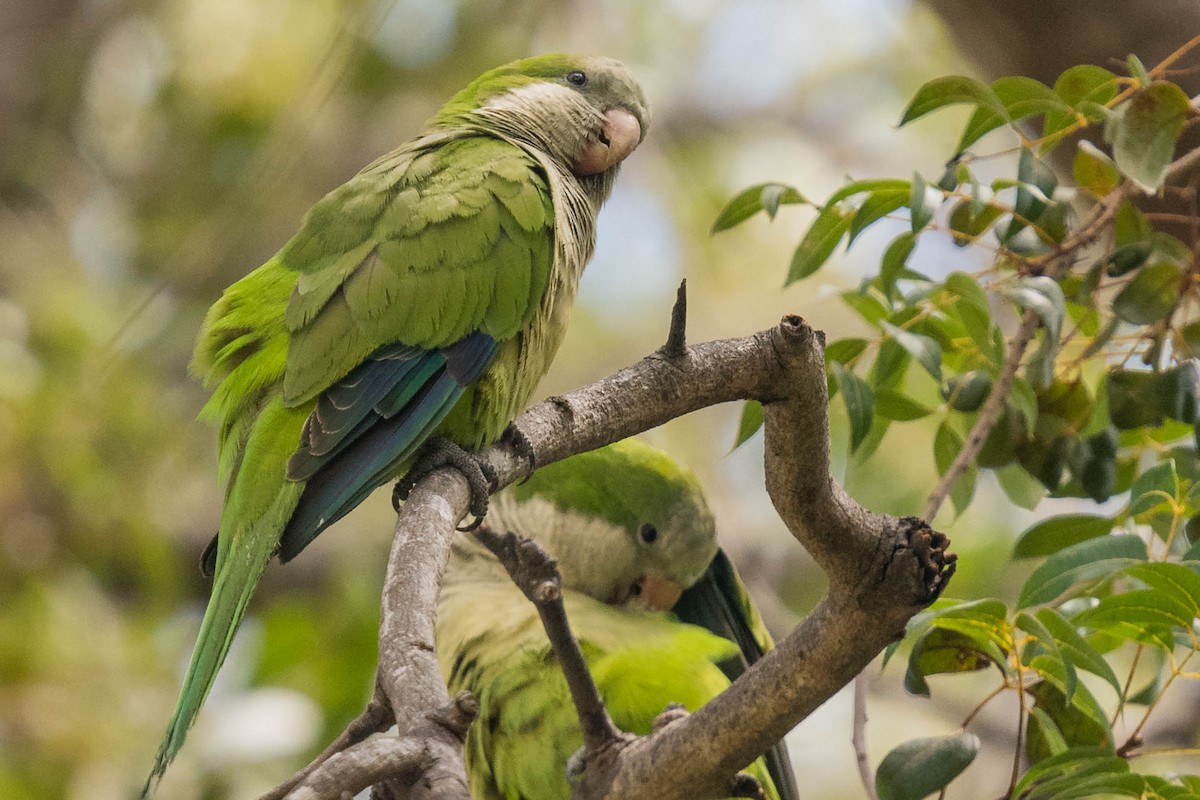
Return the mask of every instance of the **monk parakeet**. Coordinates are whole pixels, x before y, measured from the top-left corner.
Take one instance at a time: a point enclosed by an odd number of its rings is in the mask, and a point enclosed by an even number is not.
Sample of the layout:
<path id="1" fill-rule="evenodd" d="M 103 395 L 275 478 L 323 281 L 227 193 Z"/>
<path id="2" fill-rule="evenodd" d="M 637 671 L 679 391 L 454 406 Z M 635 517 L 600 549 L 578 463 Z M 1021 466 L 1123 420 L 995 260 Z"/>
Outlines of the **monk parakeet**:
<path id="1" fill-rule="evenodd" d="M 311 208 L 299 232 L 269 261 L 227 289 L 204 319 L 192 366 L 214 393 L 200 416 L 219 425 L 220 471 L 227 485 L 217 539 L 204 561 L 215 574 L 212 593 L 180 695 L 146 789 L 160 777 L 180 746 L 213 682 L 258 579 L 273 554 L 286 562 L 375 489 L 409 468 L 419 447 L 432 435 L 471 450 L 496 440 L 530 397 L 561 342 L 581 272 L 593 249 L 596 215 L 611 190 L 618 166 L 640 143 L 650 120 L 643 92 L 627 68 L 611 59 L 556 54 L 516 61 L 485 73 L 448 101 L 419 136 L 377 160 Z"/>
<path id="2" fill-rule="evenodd" d="M 662 453 L 632 439 L 541 468 L 526 482 L 494 497 L 488 520 L 493 528 L 535 539 L 558 560 L 566 613 L 615 725 L 635 734 L 650 734 L 654 718 L 674 701 L 693 711 L 725 689 L 734 678 L 771 646 L 771 640 L 733 567 L 717 546 L 714 522 L 695 478 Z M 567 761 L 583 742 L 567 685 L 536 612 L 485 545 L 464 535 L 454 545 L 439 599 L 436 653 L 451 692 L 470 690 L 480 702 L 480 716 L 467 732 L 466 757 L 471 795 L 482 800 L 570 800 Z M 781 744 L 749 768 L 771 798 L 797 797 L 790 763 Z"/>

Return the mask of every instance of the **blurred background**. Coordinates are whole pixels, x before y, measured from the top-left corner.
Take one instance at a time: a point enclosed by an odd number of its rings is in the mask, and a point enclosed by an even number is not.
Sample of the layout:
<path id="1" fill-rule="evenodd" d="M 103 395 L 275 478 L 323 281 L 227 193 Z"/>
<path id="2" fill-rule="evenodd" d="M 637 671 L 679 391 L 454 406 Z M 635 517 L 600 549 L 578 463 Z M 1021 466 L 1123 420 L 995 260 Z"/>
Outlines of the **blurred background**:
<path id="1" fill-rule="evenodd" d="M 1108 66 L 1133 50 L 1151 65 L 1200 29 L 1200 10 L 1187 0 L 1013 2 L 878 0 L 559 0 L 5 0 L 0 9 L 0 798 L 128 798 L 142 783 L 165 725 L 208 591 L 196 563 L 219 518 L 214 432 L 194 419 L 206 396 L 185 370 L 202 314 L 227 285 L 266 259 L 292 234 L 309 205 L 378 155 L 413 135 L 444 100 L 482 70 L 514 58 L 554 50 L 602 53 L 627 61 L 643 81 L 654 108 L 649 138 L 627 164 L 600 222 L 598 252 L 586 275 L 568 339 L 538 396 L 571 389 L 636 360 L 662 343 L 677 283 L 688 278 L 691 340 L 752 334 L 794 311 L 838 339 L 861 331 L 834 295 L 873 267 L 895 230 L 873 230 L 814 278 L 782 290 L 788 258 L 812 211 L 792 207 L 713 238 L 708 230 L 726 199 L 752 183 L 778 179 L 820 201 L 848 177 L 939 175 L 958 133 L 951 115 L 895 129 L 908 97 L 923 81 L 946 73 L 1029 74 L 1049 82 L 1067 65 L 1089 61 Z M 250 797 L 287 777 L 361 709 L 372 687 L 379 591 L 394 518 L 381 491 L 284 569 L 270 568 L 211 698 L 159 797 Z M 646 436 L 700 473 L 718 515 L 722 535 L 776 630 L 786 631 L 824 592 L 820 573 L 779 524 L 762 488 L 761 436 L 731 454 L 739 408 L 709 408 Z M 870 463 L 847 461 L 844 418 L 834 407 L 836 470 L 858 500 L 880 511 L 916 513 L 934 482 L 930 424 L 899 425 Z M 1015 596 L 1022 577 L 1005 566 L 1012 539 L 1029 521 L 985 480 L 970 513 L 937 519 L 962 557 L 953 597 Z M 870 753 L 876 761 L 899 740 L 953 731 L 981 693 L 965 679 L 935 683 L 934 702 L 902 695 L 902 667 L 871 671 Z M 861 798 L 851 750 L 849 697 L 843 692 L 791 735 L 793 754 L 807 797 Z M 932 274 L 977 268 L 972 254 L 923 238 L 919 263 Z M 1008 750 L 978 764 L 952 798 L 1007 784 Z M 973 726 L 1003 743 L 1016 716 L 999 704 Z M 1012 147 L 1001 132 L 981 146 Z"/>

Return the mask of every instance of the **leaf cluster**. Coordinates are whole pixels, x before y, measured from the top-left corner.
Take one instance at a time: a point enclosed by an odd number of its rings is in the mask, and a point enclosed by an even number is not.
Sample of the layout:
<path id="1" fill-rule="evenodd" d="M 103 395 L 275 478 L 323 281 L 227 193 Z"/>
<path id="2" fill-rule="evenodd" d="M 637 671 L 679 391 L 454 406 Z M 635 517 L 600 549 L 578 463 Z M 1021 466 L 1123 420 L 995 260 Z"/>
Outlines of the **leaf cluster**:
<path id="1" fill-rule="evenodd" d="M 772 219 L 784 205 L 809 205 L 817 211 L 791 256 L 785 284 L 807 279 L 881 220 L 907 223 L 884 250 L 877 272 L 840 296 L 872 334 L 834 340 L 826 348 L 828 386 L 848 412 L 851 452 L 869 458 L 894 425 L 933 420 L 932 456 L 956 510 L 971 503 L 979 470 L 993 470 L 1011 502 L 1032 509 L 1047 495 L 1122 502 L 1116 513 L 1073 513 L 1042 520 L 1018 538 L 1014 559 L 1042 559 L 1011 608 L 1001 600 L 943 601 L 912 620 L 905 687 L 929 697 L 931 676 L 994 669 L 1001 685 L 981 703 L 1008 691 L 1020 698 L 1019 746 L 1031 766 L 1006 791 L 1010 798 L 1118 796 L 1200 798 L 1200 777 L 1138 774 L 1128 759 L 1141 753 L 1140 731 L 1173 681 L 1198 676 L 1186 666 L 1200 648 L 1200 412 L 1200 211 L 1194 191 L 1176 184 L 1196 155 L 1176 152 L 1182 130 L 1200 119 L 1200 109 L 1168 76 L 1167 68 L 1192 51 L 1200 39 L 1150 70 L 1131 55 L 1125 76 L 1091 64 L 1069 68 L 1050 86 L 1020 75 L 985 83 L 963 75 L 940 78 L 921 86 L 900 118 L 903 126 L 953 104 L 973 109 L 941 176 L 854 180 L 816 204 L 790 185 L 762 184 L 740 194 L 724 209 L 713 230 L 725 230 L 764 210 Z M 923 797 L 942 789 L 969 765 L 981 745 L 967 730 L 974 711 L 957 734 L 904 743 L 881 762 L 875 778 L 884 800 Z M 981 271 L 932 274 L 912 266 L 921 241 L 933 235 L 989 255 Z M 1164 215 L 1143 209 L 1148 193 L 1184 199 L 1188 213 Z M 998 155 L 975 153 L 983 137 L 1002 128 L 1016 143 Z M 1007 155 L 1011 173 L 986 181 L 976 176 L 982 162 Z M 738 445 L 761 425 L 761 408 L 747 406 L 738 433 Z M 1123 743 L 1115 739 L 1113 720 L 1136 712 L 1140 720 Z M 1060 176 L 1049 158 L 1069 150 L 1070 175 Z"/>

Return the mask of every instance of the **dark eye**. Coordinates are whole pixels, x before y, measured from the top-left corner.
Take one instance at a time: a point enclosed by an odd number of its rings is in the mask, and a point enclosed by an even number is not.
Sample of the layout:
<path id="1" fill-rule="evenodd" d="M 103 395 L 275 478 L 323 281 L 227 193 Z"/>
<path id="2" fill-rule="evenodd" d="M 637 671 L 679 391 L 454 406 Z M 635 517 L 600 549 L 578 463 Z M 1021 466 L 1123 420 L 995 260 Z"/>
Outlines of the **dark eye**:
<path id="1" fill-rule="evenodd" d="M 658 535 L 657 527 L 650 523 L 644 523 L 639 528 L 639 534 L 642 540 L 647 544 L 652 543 L 657 539 Z"/>
<path id="2" fill-rule="evenodd" d="M 586 85 L 588 81 L 587 75 L 581 71 L 571 71 L 565 75 L 565 80 L 570 84 L 577 87 L 582 87 Z"/>

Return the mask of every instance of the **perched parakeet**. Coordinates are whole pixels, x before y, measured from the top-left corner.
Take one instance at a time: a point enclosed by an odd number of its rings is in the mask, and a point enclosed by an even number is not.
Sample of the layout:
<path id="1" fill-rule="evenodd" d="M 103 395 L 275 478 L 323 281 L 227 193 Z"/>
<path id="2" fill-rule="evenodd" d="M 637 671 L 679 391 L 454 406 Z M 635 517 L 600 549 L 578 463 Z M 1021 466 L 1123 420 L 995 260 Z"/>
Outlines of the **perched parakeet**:
<path id="1" fill-rule="evenodd" d="M 649 121 L 644 93 L 626 67 L 611 59 L 556 54 L 516 61 L 485 73 L 453 97 L 431 120 L 421 135 L 374 162 L 310 209 L 299 232 L 269 261 L 227 289 L 205 318 L 192 366 L 214 392 L 201 416 L 219 425 L 220 469 L 227 486 L 216 543 L 204 560 L 216 579 L 174 715 L 161 744 L 147 790 L 176 754 L 214 680 L 261 572 L 273 554 L 286 562 L 373 491 L 407 469 L 422 442 L 435 435 L 470 450 L 496 440 L 527 402 L 561 342 L 580 275 L 593 250 L 596 215 L 612 187 L 619 163 L 641 142 Z"/>
<path id="2" fill-rule="evenodd" d="M 495 497 L 488 524 L 536 540 L 559 561 L 566 613 L 615 725 L 635 734 L 650 734 L 654 718 L 674 701 L 693 711 L 729 686 L 730 681 L 771 646 L 771 640 L 730 562 L 717 547 L 714 522 L 695 478 L 662 453 L 632 439 L 541 468 L 526 482 Z M 451 692 L 470 690 L 480 702 L 480 715 L 467 734 L 467 769 L 472 796 L 485 800 L 570 800 L 567 761 L 583 741 L 567 685 L 536 612 L 491 553 L 472 536 L 456 539 L 438 601 L 437 654 Z M 782 744 L 750 768 L 772 799 L 797 797 L 790 763 Z"/>

